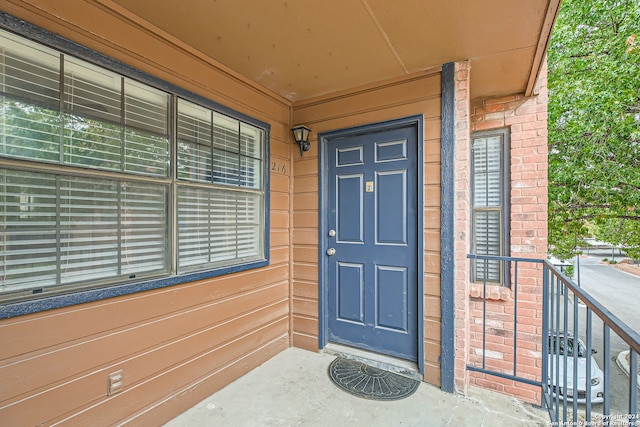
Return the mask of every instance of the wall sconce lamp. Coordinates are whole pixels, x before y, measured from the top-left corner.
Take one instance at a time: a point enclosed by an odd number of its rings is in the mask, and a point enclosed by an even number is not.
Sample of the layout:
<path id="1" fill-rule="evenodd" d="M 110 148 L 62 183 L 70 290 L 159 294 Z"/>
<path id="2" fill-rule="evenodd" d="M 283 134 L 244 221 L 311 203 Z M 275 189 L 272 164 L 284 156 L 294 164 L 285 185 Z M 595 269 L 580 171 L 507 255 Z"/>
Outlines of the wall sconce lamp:
<path id="1" fill-rule="evenodd" d="M 303 152 L 311 150 L 311 143 L 309 140 L 310 129 L 303 125 L 298 125 L 291 128 L 291 130 L 294 136 L 295 142 L 300 145 L 300 154 L 302 158 Z"/>

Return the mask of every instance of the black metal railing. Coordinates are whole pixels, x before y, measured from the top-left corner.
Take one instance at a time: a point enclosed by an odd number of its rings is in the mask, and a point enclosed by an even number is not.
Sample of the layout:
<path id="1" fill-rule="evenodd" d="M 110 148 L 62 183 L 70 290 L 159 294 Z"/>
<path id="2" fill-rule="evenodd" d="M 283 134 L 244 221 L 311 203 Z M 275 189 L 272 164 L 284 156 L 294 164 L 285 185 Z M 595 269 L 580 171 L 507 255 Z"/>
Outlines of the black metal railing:
<path id="1" fill-rule="evenodd" d="M 538 387 L 542 386 L 540 374 L 534 376 L 526 375 L 521 372 L 523 364 L 519 364 L 519 347 L 520 341 L 531 342 L 531 339 L 523 340 L 525 333 L 530 337 L 539 337 L 539 333 L 532 333 L 523 331 L 519 326 L 518 316 L 520 303 L 519 296 L 522 285 L 521 280 L 522 276 L 521 271 L 523 264 L 532 264 L 540 269 L 538 280 L 541 284 L 542 274 L 541 265 L 543 260 L 535 259 L 495 256 L 468 255 L 474 272 L 490 271 L 489 265 L 494 264 L 494 270 L 505 271 L 501 279 L 507 283 L 493 283 L 489 275 L 474 274 L 475 282 L 482 286 L 482 293 L 475 305 L 481 305 L 481 338 L 474 341 L 481 342 L 480 361 L 466 365 L 467 370 L 490 375 Z M 510 354 L 500 353 L 498 362 L 507 361 L 499 367 L 495 366 L 496 359 L 491 357 L 492 349 L 495 339 L 501 337 L 509 337 L 512 344 Z M 497 301 L 491 298 L 492 287 L 503 286 L 511 289 L 511 301 Z M 502 314 L 506 305 L 512 314 L 512 319 L 506 320 Z M 498 315 L 499 328 L 486 326 L 495 321 L 494 315 Z M 542 295 L 541 289 L 537 292 Z M 539 310 L 543 309 L 540 304 Z"/>
<path id="2" fill-rule="evenodd" d="M 503 327 L 498 335 L 514 337 L 511 352 L 507 355 L 501 354 L 503 361 L 508 360 L 509 364 L 492 365 L 490 355 L 493 342 L 487 343 L 490 336 L 488 324 L 493 314 L 486 297 L 491 293 L 490 286 L 497 286 L 480 279 L 483 301 L 474 303 L 482 306 L 481 335 L 481 359 L 467 365 L 468 370 L 482 373 L 541 388 L 542 397 L 541 406 L 548 410 L 552 425 L 565 425 L 640 426 L 638 415 L 638 354 L 640 350 L 640 336 L 583 289 L 546 260 L 510 257 L 467 255 L 472 263 L 500 262 L 506 266 L 509 282 L 501 285 L 511 287 L 511 301 L 502 302 L 503 307 L 512 306 L 508 311 L 513 317 L 506 322 L 502 316 Z M 519 324 L 518 307 L 523 303 L 518 299 L 522 287 L 523 275 L 519 273 L 523 265 L 538 266 L 524 275 L 529 295 L 541 295 L 538 309 L 541 313 L 540 327 L 535 334 L 524 334 Z M 540 374 L 533 379 L 530 374 L 522 374 L 522 364 L 518 364 L 519 347 L 534 336 L 542 352 L 535 352 L 542 360 Z M 624 346 L 629 349 L 628 378 L 613 366 L 612 339 L 616 340 L 616 347 Z M 596 346 L 601 347 L 601 370 L 592 354 Z M 612 391 L 612 376 L 616 379 L 616 389 Z M 531 279 L 532 270 L 539 276 Z"/>
<path id="3" fill-rule="evenodd" d="M 562 425 L 601 425 L 605 426 L 640 425 L 638 418 L 638 354 L 640 350 L 640 334 L 633 330 L 592 296 L 545 260 L 543 287 L 543 338 L 543 353 L 548 355 L 543 362 L 542 378 L 549 378 L 543 384 L 543 407 L 547 408 L 552 422 Z M 617 357 L 612 352 L 612 340 L 629 349 L 628 380 L 613 366 L 612 361 Z M 602 346 L 601 370 L 592 355 L 596 346 Z M 612 389 L 612 380 L 616 378 L 616 394 Z M 593 404 L 603 405 L 594 410 Z M 620 387 L 620 382 L 628 383 Z"/>

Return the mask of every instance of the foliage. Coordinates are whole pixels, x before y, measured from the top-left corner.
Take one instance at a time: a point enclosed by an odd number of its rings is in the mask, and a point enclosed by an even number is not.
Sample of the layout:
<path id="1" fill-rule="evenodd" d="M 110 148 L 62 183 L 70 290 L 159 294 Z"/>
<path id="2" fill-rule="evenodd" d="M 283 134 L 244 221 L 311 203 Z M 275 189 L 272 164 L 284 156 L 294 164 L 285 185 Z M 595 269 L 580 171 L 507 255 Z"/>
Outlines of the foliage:
<path id="1" fill-rule="evenodd" d="M 613 219 L 603 220 L 599 227 L 596 227 L 596 238 L 601 241 L 612 242 L 623 247 L 627 255 L 633 259 L 640 259 L 640 246 L 638 246 L 638 237 L 640 234 L 640 221 L 635 220 Z"/>
<path id="2" fill-rule="evenodd" d="M 166 171 L 168 155 L 168 139 L 166 135 L 156 135 L 150 132 L 96 118 L 80 116 L 52 109 L 39 105 L 22 102 L 6 97 L 0 100 L 0 155 L 52 163 L 59 163 L 76 166 L 163 176 Z"/>
<path id="3" fill-rule="evenodd" d="M 574 276 L 575 269 L 574 265 L 571 265 L 564 268 L 564 272 L 569 278 L 573 278 Z"/>
<path id="4" fill-rule="evenodd" d="M 592 227 L 601 240 L 633 248 L 640 247 L 640 5 L 637 0 L 564 0 L 552 36 L 548 54 L 549 66 L 549 240 L 551 252 L 561 259 L 567 259 L 574 255 L 583 238 L 589 236 L 588 228 Z"/>

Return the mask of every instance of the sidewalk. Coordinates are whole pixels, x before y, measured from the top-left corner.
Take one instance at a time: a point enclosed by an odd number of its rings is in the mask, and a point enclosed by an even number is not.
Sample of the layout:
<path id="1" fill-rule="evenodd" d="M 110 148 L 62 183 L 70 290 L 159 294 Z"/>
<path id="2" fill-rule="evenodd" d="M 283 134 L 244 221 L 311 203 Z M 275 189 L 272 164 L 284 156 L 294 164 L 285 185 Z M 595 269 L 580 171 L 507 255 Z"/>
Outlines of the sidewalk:
<path id="1" fill-rule="evenodd" d="M 412 396 L 398 401 L 374 401 L 355 397 L 337 388 L 328 378 L 327 368 L 335 356 L 290 348 L 203 401 L 168 423 L 166 427 L 214 427 L 329 426 L 333 427 L 420 426 L 485 426 L 489 427 L 536 426 L 547 426 L 549 417 L 546 412 L 512 398 L 478 388 L 472 388 L 467 397 L 445 393 L 433 386 L 423 383 Z"/>
<path id="2" fill-rule="evenodd" d="M 628 376 L 630 376 L 630 362 L 629 364 L 630 356 L 629 358 L 630 353 L 628 350 L 620 352 L 616 358 L 616 362 L 620 369 Z M 639 360 L 638 370 L 639 374 L 637 376 L 637 386 L 640 390 L 640 362 Z"/>
<path id="3" fill-rule="evenodd" d="M 624 272 L 638 276 L 640 276 L 640 266 L 633 264 L 632 264 L 625 262 L 619 262 L 616 264 L 608 264 L 612 267 Z"/>

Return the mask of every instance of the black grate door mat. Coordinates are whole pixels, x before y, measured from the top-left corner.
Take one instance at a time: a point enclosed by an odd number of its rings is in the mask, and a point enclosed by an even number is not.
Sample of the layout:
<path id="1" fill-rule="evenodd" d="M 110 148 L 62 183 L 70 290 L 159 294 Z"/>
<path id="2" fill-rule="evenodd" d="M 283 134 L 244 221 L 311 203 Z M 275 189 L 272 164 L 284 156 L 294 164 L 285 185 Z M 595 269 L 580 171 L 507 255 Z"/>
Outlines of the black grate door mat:
<path id="1" fill-rule="evenodd" d="M 377 368 L 370 366 L 358 361 L 339 357 L 330 364 L 328 371 L 330 378 L 338 387 L 347 392 L 358 397 L 374 400 L 397 400 L 402 399 L 411 395 L 416 391 L 419 385 L 419 381 Z"/>

